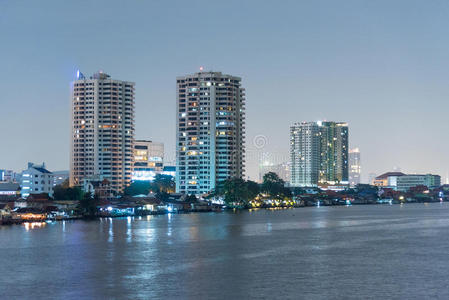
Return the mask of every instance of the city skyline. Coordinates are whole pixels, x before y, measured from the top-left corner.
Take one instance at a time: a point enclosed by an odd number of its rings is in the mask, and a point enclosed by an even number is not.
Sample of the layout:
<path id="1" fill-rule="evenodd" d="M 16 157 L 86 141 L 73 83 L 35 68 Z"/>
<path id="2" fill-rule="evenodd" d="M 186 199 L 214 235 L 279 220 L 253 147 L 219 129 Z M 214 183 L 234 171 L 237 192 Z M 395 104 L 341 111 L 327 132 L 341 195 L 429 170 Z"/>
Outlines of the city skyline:
<path id="1" fill-rule="evenodd" d="M 175 130 L 173 111 L 176 95 L 173 80 L 178 76 L 198 71 L 200 67 L 242 77 L 247 93 L 247 138 L 248 160 L 246 164 L 247 175 L 254 180 L 258 178 L 258 151 L 277 153 L 288 161 L 288 128 L 292 123 L 304 120 L 346 120 L 351 128 L 351 147 L 358 146 L 363 153 L 363 175 L 386 172 L 397 166 L 408 173 L 434 173 L 447 176 L 449 158 L 444 154 L 449 143 L 443 138 L 449 129 L 444 114 L 448 107 L 449 92 L 446 87 L 448 44 L 437 38 L 449 22 L 443 17 L 449 8 L 444 2 L 427 5 L 398 1 L 387 6 L 387 2 L 370 3 L 350 1 L 344 4 L 326 3 L 325 9 L 318 4 L 294 4 L 297 9 L 288 10 L 281 5 L 261 4 L 253 12 L 251 2 L 243 3 L 238 11 L 230 15 L 229 23 L 215 20 L 213 16 L 229 8 L 213 3 L 207 8 L 211 15 L 198 20 L 174 14 L 163 20 L 157 17 L 157 11 L 168 11 L 170 5 L 162 3 L 141 3 L 133 7 L 112 6 L 105 9 L 111 12 L 123 11 L 122 19 L 114 20 L 105 14 L 97 16 L 88 11 L 81 15 L 84 4 L 62 8 L 57 2 L 41 4 L 8 2 L 0 4 L 1 30 L 6 45 L 0 52 L 5 58 L 5 71 L 0 76 L 3 93 L 0 117 L 10 127 L 0 132 L 0 139 L 14 146 L 0 149 L 0 167 L 20 171 L 28 161 L 45 161 L 51 170 L 69 169 L 69 141 L 66 137 L 70 127 L 69 82 L 73 81 L 77 68 L 87 75 L 102 69 L 115 77 L 136 82 L 136 138 L 164 142 L 168 158 L 174 158 L 175 141 L 173 137 Z M 188 41 L 178 24 L 186 21 L 205 28 L 207 34 L 217 31 L 224 32 L 220 37 L 225 43 L 211 36 L 210 43 L 194 46 L 180 54 L 176 50 L 177 41 Z M 126 43 L 116 46 L 107 39 L 115 34 L 110 28 L 122 21 L 128 25 L 120 34 Z M 95 46 L 86 47 L 93 39 L 80 33 L 90 30 L 94 24 L 107 24 L 97 27 L 105 34 Z M 40 35 L 56 21 L 63 25 L 51 35 Z M 192 5 L 178 3 L 188 13 L 203 5 L 200 0 Z M 254 146 L 254 138 L 262 134 L 266 139 L 263 149 Z M 231 22 L 231 28 L 239 28 L 240 32 L 223 31 Z M 203 37 L 197 36 L 193 39 L 200 42 Z M 332 16 L 333 11 L 339 11 L 339 16 Z M 150 112 L 155 117 L 146 118 Z M 91 4 L 98 8 L 102 4 Z"/>
<path id="2" fill-rule="evenodd" d="M 4 268 L 2 299 L 416 299 L 449 298 L 445 283 L 449 266 L 445 260 L 449 244 L 444 237 L 449 229 L 449 123 L 446 116 L 449 111 L 449 1 L 399 0 L 265 0 L 163 0 L 76 0 L 0 0 L 0 122 L 0 265 Z"/>

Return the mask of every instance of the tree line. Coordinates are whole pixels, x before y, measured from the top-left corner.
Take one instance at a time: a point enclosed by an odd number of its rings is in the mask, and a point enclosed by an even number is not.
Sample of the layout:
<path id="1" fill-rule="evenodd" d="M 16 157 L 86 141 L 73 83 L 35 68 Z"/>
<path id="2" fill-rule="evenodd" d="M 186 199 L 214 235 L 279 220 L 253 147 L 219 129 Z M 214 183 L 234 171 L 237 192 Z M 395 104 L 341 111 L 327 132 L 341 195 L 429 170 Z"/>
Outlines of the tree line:
<path id="1" fill-rule="evenodd" d="M 260 184 L 250 180 L 246 180 L 239 178 L 232 178 L 217 184 L 215 191 L 210 195 L 213 197 L 221 197 L 228 206 L 235 207 L 251 207 L 253 202 L 257 202 L 261 203 L 264 199 L 279 200 L 277 201 L 291 200 L 292 194 L 289 188 L 285 187 L 285 181 L 280 178 L 275 172 L 268 172 L 263 177 L 263 182 Z"/>

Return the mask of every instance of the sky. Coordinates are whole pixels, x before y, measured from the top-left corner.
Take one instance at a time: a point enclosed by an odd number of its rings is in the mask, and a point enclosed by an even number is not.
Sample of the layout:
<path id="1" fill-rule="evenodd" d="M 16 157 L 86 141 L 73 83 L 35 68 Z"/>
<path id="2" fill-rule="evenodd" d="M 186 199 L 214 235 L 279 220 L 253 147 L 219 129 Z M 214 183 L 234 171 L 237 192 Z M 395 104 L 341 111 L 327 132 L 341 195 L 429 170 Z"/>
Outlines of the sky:
<path id="1" fill-rule="evenodd" d="M 412 173 L 435 173 L 446 177 L 449 170 L 449 120 L 449 34 L 449 1 L 378 0 L 279 1 L 195 1 L 111 1 L 44 1 L 0 0 L 0 169 L 25 170 L 27 162 L 45 162 L 50 170 L 67 170 L 69 166 L 70 124 L 70 82 L 74 80 L 77 68 L 87 76 L 101 69 L 116 79 L 136 82 L 136 137 L 164 142 L 166 151 L 166 161 L 173 160 L 175 155 L 176 77 L 200 71 L 199 67 L 242 77 L 242 85 L 246 89 L 247 117 L 246 123 L 247 177 L 257 179 L 259 161 L 267 159 L 277 162 L 289 161 L 289 128 L 294 122 L 324 120 L 349 122 L 350 147 L 360 147 L 363 179 L 370 173 L 380 174 L 396 168 Z"/>

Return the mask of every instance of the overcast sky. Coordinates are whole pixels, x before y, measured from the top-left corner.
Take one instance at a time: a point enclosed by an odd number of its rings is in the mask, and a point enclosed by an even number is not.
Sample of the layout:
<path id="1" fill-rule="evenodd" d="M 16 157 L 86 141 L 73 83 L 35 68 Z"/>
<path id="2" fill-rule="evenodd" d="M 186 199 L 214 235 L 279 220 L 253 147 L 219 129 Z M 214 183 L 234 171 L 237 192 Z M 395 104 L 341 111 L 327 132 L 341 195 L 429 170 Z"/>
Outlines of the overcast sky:
<path id="1" fill-rule="evenodd" d="M 350 145 L 361 148 L 363 177 L 372 172 L 379 174 L 398 167 L 407 172 L 433 172 L 445 177 L 449 169 L 449 84 L 449 1 L 362 1 L 279 1 L 194 1 L 44 1 L 0 0 L 0 168 L 23 170 L 28 162 L 46 162 L 50 170 L 69 169 L 70 121 L 70 84 L 78 68 L 87 76 L 101 69 L 116 79 L 136 82 L 136 137 L 165 142 L 167 159 L 174 158 L 175 132 L 175 77 L 195 72 L 201 67 L 242 77 L 247 97 L 247 175 L 257 180 L 258 161 L 263 151 L 273 161 L 289 160 L 289 126 L 296 121 L 323 119 L 348 122 L 350 127 Z M 256 136 L 260 147 L 253 145 Z"/>

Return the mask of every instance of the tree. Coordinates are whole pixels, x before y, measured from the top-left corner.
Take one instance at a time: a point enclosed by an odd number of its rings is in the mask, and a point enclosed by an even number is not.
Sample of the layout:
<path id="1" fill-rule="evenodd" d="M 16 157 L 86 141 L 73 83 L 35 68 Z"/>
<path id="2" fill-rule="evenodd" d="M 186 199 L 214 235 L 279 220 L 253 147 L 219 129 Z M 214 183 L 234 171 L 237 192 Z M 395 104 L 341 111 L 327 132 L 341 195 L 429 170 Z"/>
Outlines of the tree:
<path id="1" fill-rule="evenodd" d="M 175 193 L 175 182 L 173 176 L 167 175 L 157 174 L 152 182 L 146 181 L 136 181 L 132 182 L 129 186 L 125 187 L 124 191 L 124 195 L 131 196 L 140 195 L 142 194 L 147 195 L 150 191 L 157 194 L 166 193 Z"/>
<path id="2" fill-rule="evenodd" d="M 260 188 L 258 183 L 257 183 L 253 181 L 249 180 L 247 181 L 246 182 L 246 186 L 248 197 L 248 201 L 250 201 L 257 197 L 258 196 L 260 192 Z"/>
<path id="3" fill-rule="evenodd" d="M 259 193 L 259 185 L 252 181 L 246 181 L 240 178 L 231 178 L 217 185 L 216 194 L 224 197 L 224 201 L 230 206 L 249 206 L 249 202 L 255 198 Z"/>
<path id="4" fill-rule="evenodd" d="M 150 192 L 151 186 L 150 182 L 146 181 L 136 181 L 132 183 L 124 189 L 124 194 L 130 196 L 140 195 L 142 194 L 146 195 Z"/>
<path id="5" fill-rule="evenodd" d="M 241 199 L 244 206 L 246 207 L 250 207 L 251 201 L 253 201 L 259 194 L 260 190 L 259 186 L 256 182 L 248 180 L 249 181 L 244 181 L 241 191 L 240 199 Z"/>
<path id="6" fill-rule="evenodd" d="M 152 183 L 152 190 L 156 192 L 174 193 L 175 191 L 175 182 L 173 176 L 160 174 L 157 174 L 154 179 Z"/>
<path id="7" fill-rule="evenodd" d="M 291 191 L 287 188 L 285 187 L 285 183 L 276 173 L 272 172 L 267 172 L 263 177 L 263 182 L 261 188 L 262 192 L 269 195 L 271 197 L 270 198 L 282 200 L 286 198 L 291 197 Z"/>
<path id="8" fill-rule="evenodd" d="M 93 196 L 92 193 L 88 192 L 90 193 L 85 193 L 83 198 L 80 200 L 79 204 L 79 208 L 83 215 L 87 217 L 93 217 L 96 215 L 97 211 L 97 207 L 99 203 L 99 199 L 97 195 Z"/>
<path id="9" fill-rule="evenodd" d="M 66 185 L 65 181 L 63 184 L 57 185 L 53 188 L 53 198 L 56 200 L 74 200 L 78 201 L 82 199 L 84 195 L 84 193 L 81 188 L 77 186 L 73 187 L 68 187 L 68 181 Z"/>
<path id="10" fill-rule="evenodd" d="M 224 182 L 222 187 L 222 191 L 224 198 L 225 203 L 226 203 L 231 206 L 245 204 L 240 202 L 242 202 L 242 195 L 244 192 L 244 180 L 240 178 L 232 178 L 225 181 Z"/>
<path id="11" fill-rule="evenodd" d="M 67 179 L 63 181 L 60 185 L 61 187 L 65 188 L 69 188 L 70 186 L 69 179 Z"/>

